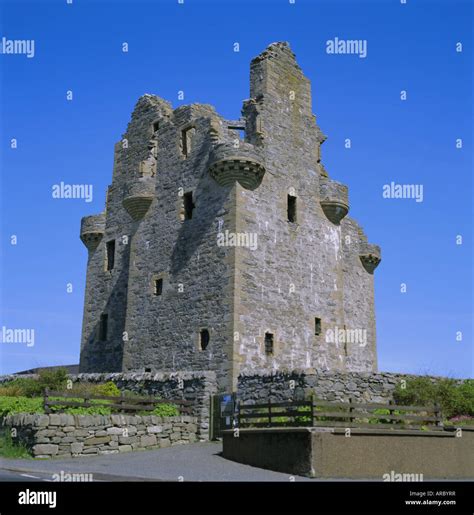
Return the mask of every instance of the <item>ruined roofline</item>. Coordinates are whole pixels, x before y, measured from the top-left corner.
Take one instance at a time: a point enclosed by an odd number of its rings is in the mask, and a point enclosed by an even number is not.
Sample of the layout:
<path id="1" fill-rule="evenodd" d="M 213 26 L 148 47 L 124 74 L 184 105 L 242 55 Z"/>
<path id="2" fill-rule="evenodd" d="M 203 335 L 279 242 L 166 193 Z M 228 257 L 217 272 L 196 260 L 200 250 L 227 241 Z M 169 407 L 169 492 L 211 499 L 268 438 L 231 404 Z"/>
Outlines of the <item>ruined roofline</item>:
<path id="1" fill-rule="evenodd" d="M 295 66 L 298 70 L 302 71 L 296 60 L 296 56 L 292 50 L 288 42 L 283 41 L 281 42 L 276 42 L 272 43 L 264 50 L 258 55 L 252 59 L 250 63 L 251 67 L 256 65 L 266 60 L 280 57 L 284 57 L 289 58 L 293 61 Z"/>
<path id="2" fill-rule="evenodd" d="M 188 104 L 184 104 L 177 107 L 173 107 L 172 103 L 164 98 L 157 95 L 153 94 L 146 93 L 139 97 L 132 111 L 132 117 L 136 110 L 144 107 L 144 104 L 153 107 L 163 107 L 171 113 L 174 114 L 184 110 L 193 108 L 204 109 L 216 112 L 215 108 L 212 104 L 196 102 Z"/>

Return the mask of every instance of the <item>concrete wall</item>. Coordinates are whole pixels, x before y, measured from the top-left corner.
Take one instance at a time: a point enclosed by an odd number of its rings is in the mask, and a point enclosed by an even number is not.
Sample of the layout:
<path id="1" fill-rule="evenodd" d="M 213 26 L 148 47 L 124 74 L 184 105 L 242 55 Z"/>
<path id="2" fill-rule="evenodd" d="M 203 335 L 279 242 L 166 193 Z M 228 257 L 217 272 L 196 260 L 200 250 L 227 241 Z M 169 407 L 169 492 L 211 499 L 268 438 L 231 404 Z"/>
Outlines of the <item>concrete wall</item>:
<path id="1" fill-rule="evenodd" d="M 72 415 L 66 414 L 32 415 L 19 414 L 4 417 L 1 422 L 3 427 L 13 432 L 13 441 L 24 444 L 30 449 L 34 457 L 40 458 L 53 457 L 63 458 L 110 454 L 135 450 L 167 447 L 171 445 L 196 442 L 197 438 L 197 418 L 188 416 L 171 417 L 117 415 Z"/>
<path id="2" fill-rule="evenodd" d="M 437 479 L 474 479 L 474 431 L 468 430 L 462 431 L 462 436 L 456 437 L 454 432 L 440 432 L 380 430 L 360 430 L 352 429 L 349 437 L 344 430 L 313 428 L 278 428 L 276 429 L 241 429 L 236 438 L 235 431 L 225 431 L 223 435 L 223 454 L 225 458 L 251 465 L 287 473 L 322 478 L 370 479 L 387 480 L 387 475 L 394 479 L 399 474 L 409 474 L 422 480 Z"/>

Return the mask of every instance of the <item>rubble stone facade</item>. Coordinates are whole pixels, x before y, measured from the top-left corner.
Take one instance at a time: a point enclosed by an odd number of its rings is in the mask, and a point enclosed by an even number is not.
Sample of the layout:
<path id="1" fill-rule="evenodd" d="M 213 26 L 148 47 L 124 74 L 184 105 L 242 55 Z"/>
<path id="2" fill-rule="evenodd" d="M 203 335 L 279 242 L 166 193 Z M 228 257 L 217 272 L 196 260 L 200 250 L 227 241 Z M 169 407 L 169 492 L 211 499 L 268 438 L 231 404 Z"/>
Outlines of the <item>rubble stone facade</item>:
<path id="1" fill-rule="evenodd" d="M 146 94 L 138 100 L 125 134 L 116 145 L 112 183 L 108 189 L 105 212 L 82 219 L 81 238 L 89 250 L 80 363 L 80 372 L 214 370 L 222 390 L 235 389 L 239 374 L 287 369 L 309 369 L 343 371 L 373 371 L 377 369 L 373 273 L 380 260 L 380 247 L 369 243 L 361 227 L 349 216 L 348 187 L 330 179 L 321 161 L 321 146 L 326 139 L 312 113 L 311 88 L 287 43 L 273 43 L 250 63 L 250 99 L 244 101 L 240 120 L 225 120 L 211 105 L 195 104 L 174 108 L 162 98 Z"/>

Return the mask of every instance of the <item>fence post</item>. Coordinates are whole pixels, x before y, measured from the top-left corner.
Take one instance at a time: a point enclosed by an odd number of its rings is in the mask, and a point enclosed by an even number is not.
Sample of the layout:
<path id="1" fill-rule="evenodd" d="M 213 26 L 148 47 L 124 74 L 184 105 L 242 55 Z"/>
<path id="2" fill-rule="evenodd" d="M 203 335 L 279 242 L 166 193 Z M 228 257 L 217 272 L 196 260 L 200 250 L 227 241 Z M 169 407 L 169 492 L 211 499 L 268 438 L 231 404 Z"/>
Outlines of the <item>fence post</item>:
<path id="1" fill-rule="evenodd" d="M 272 422 L 271 417 L 272 419 L 271 405 L 271 401 L 269 398 L 268 403 L 268 427 L 271 427 Z"/>
<path id="2" fill-rule="evenodd" d="M 393 409 L 390 409 L 389 407 L 389 416 L 392 416 L 393 414 Z M 388 403 L 390 406 L 393 405 L 393 400 L 390 399 Z M 390 419 L 390 423 L 393 424 L 395 423 L 395 420 L 394 419 Z"/>
<path id="3" fill-rule="evenodd" d="M 442 415 L 439 404 L 436 401 L 434 404 L 434 413 L 436 418 L 437 418 L 436 422 L 436 426 L 441 427 L 443 427 Z"/>
<path id="4" fill-rule="evenodd" d="M 310 403 L 310 422 L 311 426 L 314 426 L 314 408 L 313 401 L 313 397 L 311 394 Z"/>
<path id="5" fill-rule="evenodd" d="M 349 420 L 352 425 L 354 417 L 352 415 L 353 412 L 352 401 L 353 400 L 352 397 L 349 397 Z"/>
<path id="6" fill-rule="evenodd" d="M 49 398 L 49 390 L 50 389 L 46 388 L 44 390 L 44 398 L 43 405 L 45 413 L 50 413 L 49 404 L 48 402 Z"/>

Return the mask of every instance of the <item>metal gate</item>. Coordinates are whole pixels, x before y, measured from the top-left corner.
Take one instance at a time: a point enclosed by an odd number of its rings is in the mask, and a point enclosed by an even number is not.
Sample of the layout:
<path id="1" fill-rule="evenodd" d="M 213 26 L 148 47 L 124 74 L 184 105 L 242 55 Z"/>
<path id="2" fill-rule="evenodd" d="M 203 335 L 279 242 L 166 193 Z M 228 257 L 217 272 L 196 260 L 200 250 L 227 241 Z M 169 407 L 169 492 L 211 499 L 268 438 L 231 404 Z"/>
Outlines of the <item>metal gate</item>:
<path id="1" fill-rule="evenodd" d="M 223 429 L 231 429 L 234 427 L 235 415 L 237 408 L 237 399 L 235 391 L 234 393 L 224 393 L 211 396 L 210 401 L 210 422 L 209 426 L 210 430 L 210 440 L 215 440 L 221 437 Z"/>

